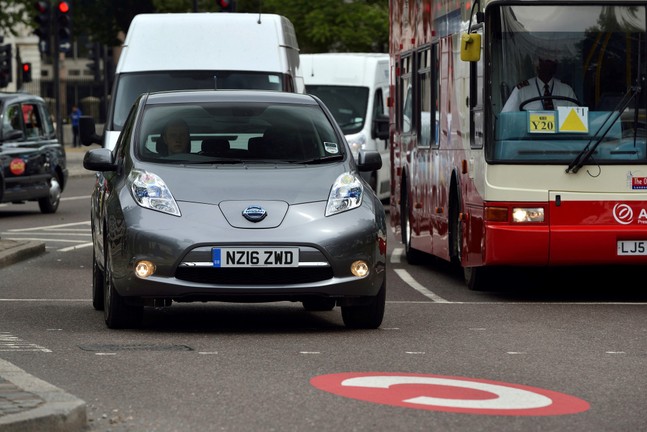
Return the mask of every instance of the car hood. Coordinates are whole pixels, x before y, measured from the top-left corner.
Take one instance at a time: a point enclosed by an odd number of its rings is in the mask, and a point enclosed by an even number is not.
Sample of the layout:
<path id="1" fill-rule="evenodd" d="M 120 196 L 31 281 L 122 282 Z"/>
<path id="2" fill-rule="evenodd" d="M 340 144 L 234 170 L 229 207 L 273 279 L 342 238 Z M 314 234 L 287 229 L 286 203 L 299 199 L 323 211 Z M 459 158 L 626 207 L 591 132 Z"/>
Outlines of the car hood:
<path id="1" fill-rule="evenodd" d="M 162 178 L 177 201 L 211 204 L 219 204 L 226 201 L 281 201 L 291 205 L 310 202 L 327 200 L 332 186 L 339 175 L 351 169 L 346 163 L 337 163 L 331 165 L 319 166 L 252 165 L 234 167 L 230 165 L 182 167 L 147 164 L 138 168 L 151 172 Z"/>

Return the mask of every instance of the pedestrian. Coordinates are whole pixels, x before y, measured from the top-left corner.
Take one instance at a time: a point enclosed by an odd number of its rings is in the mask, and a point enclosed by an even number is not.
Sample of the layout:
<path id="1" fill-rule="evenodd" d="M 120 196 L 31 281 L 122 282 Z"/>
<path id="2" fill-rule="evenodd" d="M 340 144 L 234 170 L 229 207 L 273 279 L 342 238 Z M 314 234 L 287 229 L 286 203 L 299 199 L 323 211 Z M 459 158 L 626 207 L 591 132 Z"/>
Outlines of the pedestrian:
<path id="1" fill-rule="evenodd" d="M 72 147 L 80 147 L 79 136 L 79 120 L 82 115 L 81 111 L 77 105 L 73 105 L 72 110 L 70 116 L 72 128 L 73 136 L 73 140 Z"/>

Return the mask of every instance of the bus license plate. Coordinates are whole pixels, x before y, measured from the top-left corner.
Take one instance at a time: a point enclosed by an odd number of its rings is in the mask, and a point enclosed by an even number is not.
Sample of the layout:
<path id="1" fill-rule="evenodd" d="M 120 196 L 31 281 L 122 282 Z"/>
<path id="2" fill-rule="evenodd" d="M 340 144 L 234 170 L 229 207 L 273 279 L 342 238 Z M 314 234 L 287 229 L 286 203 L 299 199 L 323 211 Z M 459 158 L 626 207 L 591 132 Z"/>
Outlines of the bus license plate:
<path id="1" fill-rule="evenodd" d="M 617 255 L 647 255 L 647 240 L 618 240 L 617 243 Z"/>
<path id="2" fill-rule="evenodd" d="M 214 267 L 298 267 L 299 261 L 299 248 L 212 248 L 212 259 Z"/>

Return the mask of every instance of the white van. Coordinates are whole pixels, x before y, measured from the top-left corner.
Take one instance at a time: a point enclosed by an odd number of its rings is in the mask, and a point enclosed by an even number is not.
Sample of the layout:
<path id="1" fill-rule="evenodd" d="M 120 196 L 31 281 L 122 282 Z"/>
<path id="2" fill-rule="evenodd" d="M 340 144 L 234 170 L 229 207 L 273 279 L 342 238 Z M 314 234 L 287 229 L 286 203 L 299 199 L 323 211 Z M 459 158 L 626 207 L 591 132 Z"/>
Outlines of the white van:
<path id="1" fill-rule="evenodd" d="M 286 17 L 271 14 L 223 13 L 175 13 L 171 14 L 139 14 L 132 20 L 118 61 L 107 121 L 104 129 L 103 146 L 110 149 L 114 147 L 132 104 L 139 95 L 145 92 L 184 89 L 221 89 L 242 88 L 263 89 L 303 93 L 304 89 L 299 63 L 299 49 L 293 25 Z M 102 140 L 94 133 L 93 126 L 81 120 L 81 140 L 86 145 Z"/>
<path id="2" fill-rule="evenodd" d="M 307 92 L 319 97 L 330 110 L 344 133 L 356 157 L 359 149 L 378 150 L 382 157 L 382 167 L 378 172 L 364 173 L 380 199 L 388 199 L 390 195 L 390 151 L 388 141 L 388 116 L 387 101 L 389 94 L 389 54 L 365 53 L 324 53 L 322 54 L 301 54 L 301 68 Z"/>

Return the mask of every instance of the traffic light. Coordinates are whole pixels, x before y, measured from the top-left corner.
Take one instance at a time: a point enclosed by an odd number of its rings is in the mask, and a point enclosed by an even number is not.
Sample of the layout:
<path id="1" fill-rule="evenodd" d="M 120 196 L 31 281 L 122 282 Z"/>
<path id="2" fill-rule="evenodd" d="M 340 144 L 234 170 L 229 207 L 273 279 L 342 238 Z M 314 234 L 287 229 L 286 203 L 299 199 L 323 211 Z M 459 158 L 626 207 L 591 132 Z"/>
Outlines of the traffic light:
<path id="1" fill-rule="evenodd" d="M 56 8 L 56 16 L 58 36 L 58 40 L 62 43 L 70 41 L 72 37 L 72 30 L 71 7 L 70 2 L 66 1 L 58 1 Z"/>
<path id="2" fill-rule="evenodd" d="M 32 67 L 31 63 L 23 63 L 22 66 L 22 83 L 25 83 L 32 82 Z"/>
<path id="3" fill-rule="evenodd" d="M 36 27 L 34 32 L 39 38 L 39 51 L 46 54 L 49 50 L 51 22 L 51 10 L 49 1 L 38 1 L 35 3 L 36 13 L 35 19 Z"/>
<path id="4" fill-rule="evenodd" d="M 0 45 L 0 88 L 7 87 L 10 82 L 12 82 L 12 47 L 10 43 L 5 45 Z"/>
<path id="5" fill-rule="evenodd" d="M 221 13 L 222 12 L 235 12 L 236 7 L 235 0 L 217 0 L 217 3 L 220 8 Z"/>
<path id="6" fill-rule="evenodd" d="M 89 43 L 85 45 L 88 49 L 88 58 L 92 61 L 86 64 L 86 66 L 93 74 L 95 81 L 101 81 L 100 59 L 101 55 L 100 50 L 100 44 L 96 43 Z"/>

